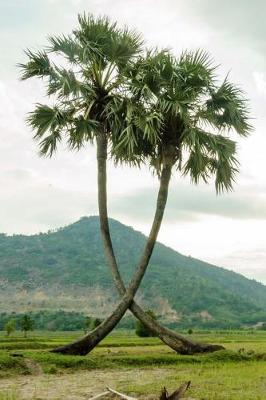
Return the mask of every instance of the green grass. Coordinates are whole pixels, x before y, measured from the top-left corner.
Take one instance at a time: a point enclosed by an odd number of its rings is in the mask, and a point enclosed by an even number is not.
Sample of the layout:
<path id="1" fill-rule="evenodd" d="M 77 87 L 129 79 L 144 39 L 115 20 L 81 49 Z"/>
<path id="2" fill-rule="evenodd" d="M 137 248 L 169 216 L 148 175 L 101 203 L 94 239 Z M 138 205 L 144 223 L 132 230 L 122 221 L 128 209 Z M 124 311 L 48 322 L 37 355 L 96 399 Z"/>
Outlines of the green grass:
<path id="1" fill-rule="evenodd" d="M 188 366 L 180 365 L 166 374 L 163 375 L 163 379 L 150 379 L 149 375 L 145 375 L 145 379 L 132 383 L 128 382 L 119 385 L 118 389 L 126 393 L 135 393 L 136 396 L 151 393 L 159 393 L 163 385 L 174 390 L 177 386 L 177 382 L 183 382 L 191 380 L 192 384 L 188 393 L 193 399 L 210 400 L 265 400 L 266 396 L 266 363 L 260 364 L 259 365 L 255 362 L 247 362 L 240 365 L 237 363 L 201 364 L 192 364 Z"/>
<path id="2" fill-rule="evenodd" d="M 226 350 L 204 355 L 184 356 L 178 355 L 155 338 L 140 338 L 129 332 L 116 332 L 104 340 L 95 350 L 85 357 L 77 356 L 67 356 L 51 353 L 47 350 L 79 337 L 81 333 L 50 333 L 38 332 L 25 339 L 20 336 L 8 338 L 0 334 L 0 377 L 14 377 L 20 375 L 32 373 L 28 360 L 34 365 L 40 366 L 45 375 L 54 375 L 79 371 L 92 371 L 96 370 L 121 371 L 132 370 L 132 380 L 120 382 L 117 387 L 125 392 L 143 395 L 153 392 L 158 392 L 162 385 L 175 388 L 177 381 L 192 380 L 191 396 L 199 399 L 212 400 L 228 399 L 237 400 L 266 399 L 266 332 L 260 331 L 252 332 L 234 331 L 220 332 L 202 332 L 194 334 L 192 338 L 198 341 L 223 344 Z M 155 379 L 151 372 L 158 369 L 162 374 L 164 379 Z M 0 389 L 0 400 L 15 400 L 17 397 L 4 397 Z M 139 370 L 146 379 L 136 379 Z M 13 357 L 12 353 L 20 354 L 24 357 Z"/>

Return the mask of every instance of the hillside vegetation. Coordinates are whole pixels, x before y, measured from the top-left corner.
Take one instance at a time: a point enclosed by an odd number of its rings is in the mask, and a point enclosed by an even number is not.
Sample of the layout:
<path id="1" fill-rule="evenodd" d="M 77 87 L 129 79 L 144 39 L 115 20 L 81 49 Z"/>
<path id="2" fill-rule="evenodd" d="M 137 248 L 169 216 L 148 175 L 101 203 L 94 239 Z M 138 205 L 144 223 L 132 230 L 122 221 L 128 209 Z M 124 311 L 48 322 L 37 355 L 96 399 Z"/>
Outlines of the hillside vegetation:
<path id="1" fill-rule="evenodd" d="M 20 235 L 8 236 L 0 234 L 0 300 L 5 297 L 5 302 L 1 301 L 0 312 L 24 312 L 29 310 L 36 311 L 43 309 L 63 309 L 67 311 L 78 311 L 86 314 L 102 316 L 111 309 L 117 297 L 112 285 L 111 277 L 106 267 L 100 235 L 98 217 L 85 217 L 77 222 L 56 231 L 29 236 Z M 147 273 L 138 296 L 144 307 L 154 309 L 168 325 L 183 327 L 193 326 L 204 327 L 238 327 L 244 324 L 250 325 L 266 320 L 266 286 L 232 272 L 183 255 L 161 244 L 157 244 Z M 111 229 L 115 250 L 124 279 L 128 281 L 133 273 L 145 241 L 145 236 L 137 231 L 114 220 L 110 220 Z"/>

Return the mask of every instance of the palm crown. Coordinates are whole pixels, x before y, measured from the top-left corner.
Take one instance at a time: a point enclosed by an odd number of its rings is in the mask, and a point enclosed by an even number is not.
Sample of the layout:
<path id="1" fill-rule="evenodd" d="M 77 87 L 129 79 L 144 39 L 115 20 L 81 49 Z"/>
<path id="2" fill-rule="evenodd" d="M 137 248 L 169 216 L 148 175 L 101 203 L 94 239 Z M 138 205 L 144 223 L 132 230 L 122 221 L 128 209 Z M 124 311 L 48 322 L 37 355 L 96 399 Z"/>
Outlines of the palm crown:
<path id="1" fill-rule="evenodd" d="M 173 57 L 169 51 L 149 52 L 145 57 L 141 57 L 128 72 L 133 95 L 130 99 L 132 111 L 130 123 L 131 127 L 131 135 L 126 139 L 121 135 L 117 139 L 114 155 L 119 160 L 134 162 L 137 153 L 143 161 L 149 160 L 149 164 L 160 174 L 166 147 L 171 148 L 173 160 L 181 172 L 185 175 L 189 174 L 194 183 L 198 183 L 201 178 L 205 183 L 214 176 L 217 193 L 224 190 L 231 190 L 238 167 L 238 162 L 236 156 L 236 143 L 228 137 L 232 131 L 241 136 L 247 136 L 251 129 L 247 104 L 240 89 L 229 82 L 227 78 L 218 86 L 215 74 L 216 69 L 207 53 L 200 50 L 193 52 L 183 52 L 179 58 Z M 153 121 L 153 135 L 146 133 L 147 121 L 143 124 L 144 118 Z M 127 152 L 120 143 L 128 145 Z M 132 152 L 132 159 L 128 156 Z"/>
<path id="2" fill-rule="evenodd" d="M 46 51 L 34 53 L 30 51 L 25 52 L 30 60 L 25 64 L 20 64 L 22 71 L 21 79 L 25 80 L 34 77 L 45 79 L 47 83 L 47 95 L 55 97 L 55 106 L 37 104 L 36 109 L 28 116 L 28 122 L 36 133 L 35 137 L 39 142 L 41 154 L 52 156 L 62 138 L 66 137 L 70 148 L 77 149 L 95 138 L 99 132 L 109 133 L 109 121 L 113 103 L 122 90 L 125 83 L 123 72 L 141 51 L 142 45 L 142 37 L 134 31 L 130 31 L 126 28 L 120 30 L 115 23 L 111 23 L 107 18 L 95 18 L 91 16 L 79 15 L 79 28 L 73 31 L 71 36 L 49 37 L 50 46 Z M 49 59 L 52 53 L 64 57 L 67 68 L 59 67 Z"/>

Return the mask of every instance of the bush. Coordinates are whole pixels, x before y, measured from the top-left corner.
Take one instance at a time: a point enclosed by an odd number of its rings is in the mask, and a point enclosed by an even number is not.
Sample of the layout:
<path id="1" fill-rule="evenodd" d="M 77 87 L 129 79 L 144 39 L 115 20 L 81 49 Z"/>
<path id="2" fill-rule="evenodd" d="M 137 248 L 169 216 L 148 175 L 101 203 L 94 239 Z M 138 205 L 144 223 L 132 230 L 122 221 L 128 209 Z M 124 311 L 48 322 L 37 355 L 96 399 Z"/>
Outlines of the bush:
<path id="1" fill-rule="evenodd" d="M 53 365 L 48 365 L 43 367 L 43 372 L 46 374 L 56 374 L 58 371 L 56 365 L 52 364 Z"/>
<path id="2" fill-rule="evenodd" d="M 100 325 L 102 321 L 98 318 L 95 318 L 92 323 L 92 328 L 94 329 Z"/>
<path id="3" fill-rule="evenodd" d="M 34 322 L 30 315 L 25 314 L 21 319 L 20 322 L 20 326 L 21 330 L 25 333 L 24 334 L 25 339 L 27 336 L 27 332 L 29 331 L 33 331 L 34 327 Z"/>
<path id="4" fill-rule="evenodd" d="M 142 337 L 151 337 L 156 336 L 139 321 L 137 321 L 136 324 L 136 328 L 135 332 L 137 336 Z M 146 313 L 148 315 L 154 320 L 156 320 L 156 316 L 152 310 L 147 310 Z"/>
<path id="5" fill-rule="evenodd" d="M 84 330 L 85 332 L 93 330 L 99 326 L 102 322 L 102 320 L 98 318 L 85 317 L 84 328 Z"/>
<path id="6" fill-rule="evenodd" d="M 8 337 L 12 334 L 11 333 L 15 332 L 16 328 L 16 321 L 15 319 L 11 319 L 5 324 L 4 329 L 5 330 Z"/>

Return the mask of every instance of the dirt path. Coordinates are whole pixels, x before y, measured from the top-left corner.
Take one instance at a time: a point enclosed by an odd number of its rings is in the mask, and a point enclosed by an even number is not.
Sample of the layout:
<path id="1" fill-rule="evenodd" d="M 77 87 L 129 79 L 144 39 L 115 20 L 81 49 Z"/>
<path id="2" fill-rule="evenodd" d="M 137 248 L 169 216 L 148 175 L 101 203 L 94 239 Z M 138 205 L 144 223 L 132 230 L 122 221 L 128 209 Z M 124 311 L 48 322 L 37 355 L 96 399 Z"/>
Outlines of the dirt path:
<path id="1" fill-rule="evenodd" d="M 103 392 L 106 386 L 114 388 L 128 387 L 137 383 L 143 382 L 147 383 L 161 380 L 163 383 L 163 377 L 169 372 L 165 369 L 153 368 L 155 369 L 135 370 L 128 370 L 124 369 L 120 371 L 111 371 L 103 370 L 85 371 L 59 375 L 50 375 L 42 374 L 34 376 L 31 375 L 8 378 L 0 380 L 0 396 L 6 393 L 7 399 L 12 398 L 12 395 L 16 395 L 16 400 L 79 400 L 88 399 L 94 395 Z M 139 398 L 147 399 L 147 395 Z"/>

